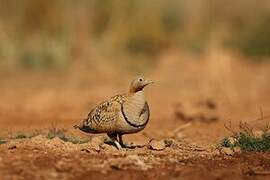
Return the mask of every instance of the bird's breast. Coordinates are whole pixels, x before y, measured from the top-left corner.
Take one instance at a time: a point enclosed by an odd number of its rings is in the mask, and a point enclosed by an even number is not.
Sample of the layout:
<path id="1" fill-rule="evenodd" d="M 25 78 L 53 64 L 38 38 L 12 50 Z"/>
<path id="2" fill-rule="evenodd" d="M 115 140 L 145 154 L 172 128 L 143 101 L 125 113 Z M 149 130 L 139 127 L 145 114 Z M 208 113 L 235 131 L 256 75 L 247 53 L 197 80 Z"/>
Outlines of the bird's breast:
<path id="1" fill-rule="evenodd" d="M 128 131 L 132 131 L 129 133 L 135 132 L 144 128 L 149 118 L 149 110 L 148 105 L 145 99 L 143 92 L 141 91 L 142 92 L 138 92 L 131 96 L 130 96 L 126 102 L 122 104 L 121 109 L 121 126 L 123 130 Z"/>

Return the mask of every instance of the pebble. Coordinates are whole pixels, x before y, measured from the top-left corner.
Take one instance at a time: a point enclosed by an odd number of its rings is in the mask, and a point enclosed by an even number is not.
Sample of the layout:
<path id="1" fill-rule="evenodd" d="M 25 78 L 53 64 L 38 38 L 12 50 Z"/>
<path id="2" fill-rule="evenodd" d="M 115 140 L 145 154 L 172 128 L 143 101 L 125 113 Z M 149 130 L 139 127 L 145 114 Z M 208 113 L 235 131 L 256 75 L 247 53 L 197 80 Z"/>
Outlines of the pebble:
<path id="1" fill-rule="evenodd" d="M 241 148 L 239 147 L 234 147 L 233 150 L 235 153 L 240 153 L 241 152 Z"/>
<path id="2" fill-rule="evenodd" d="M 158 150 L 156 151 L 164 150 L 166 147 L 166 145 L 164 141 L 162 140 L 154 140 L 154 139 L 150 141 L 149 144 L 149 148 L 153 150 Z"/>
<path id="3" fill-rule="evenodd" d="M 237 139 L 233 137 L 229 137 L 228 140 L 230 144 L 234 145 L 237 141 Z"/>
<path id="4" fill-rule="evenodd" d="M 265 133 L 263 131 L 259 130 L 254 132 L 254 136 L 257 138 L 262 138 L 262 135 Z"/>
<path id="5" fill-rule="evenodd" d="M 221 149 L 221 152 L 224 154 L 231 156 L 235 153 L 234 152 L 231 148 L 227 148 L 225 147 Z"/>

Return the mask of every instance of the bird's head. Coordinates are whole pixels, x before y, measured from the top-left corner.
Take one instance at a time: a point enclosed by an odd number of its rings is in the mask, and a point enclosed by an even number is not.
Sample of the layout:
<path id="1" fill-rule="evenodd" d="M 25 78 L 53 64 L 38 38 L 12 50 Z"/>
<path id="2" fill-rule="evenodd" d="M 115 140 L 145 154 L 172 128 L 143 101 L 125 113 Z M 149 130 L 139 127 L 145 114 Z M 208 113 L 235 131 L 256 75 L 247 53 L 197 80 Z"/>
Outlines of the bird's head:
<path id="1" fill-rule="evenodd" d="M 131 82 L 130 87 L 130 93 L 135 93 L 139 91 L 143 90 L 144 87 L 148 85 L 153 83 L 153 81 L 144 79 L 144 77 L 140 76 L 136 78 Z"/>

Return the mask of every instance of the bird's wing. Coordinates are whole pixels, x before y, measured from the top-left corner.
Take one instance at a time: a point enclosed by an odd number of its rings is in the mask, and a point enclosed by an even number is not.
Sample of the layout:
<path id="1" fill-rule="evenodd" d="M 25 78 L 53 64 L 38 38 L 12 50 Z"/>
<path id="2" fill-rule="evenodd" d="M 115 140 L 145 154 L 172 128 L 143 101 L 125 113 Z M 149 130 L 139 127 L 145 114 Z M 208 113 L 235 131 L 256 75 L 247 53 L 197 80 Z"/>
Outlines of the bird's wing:
<path id="1" fill-rule="evenodd" d="M 84 120 L 80 126 L 81 128 L 80 129 L 87 132 L 97 133 L 102 132 L 110 131 L 110 130 L 113 126 L 114 122 L 119 118 L 119 112 L 121 108 L 121 104 L 126 101 L 126 96 L 124 95 L 117 95 L 115 96 L 114 96 L 108 100 L 103 102 L 98 105 L 89 113 L 87 118 Z"/>

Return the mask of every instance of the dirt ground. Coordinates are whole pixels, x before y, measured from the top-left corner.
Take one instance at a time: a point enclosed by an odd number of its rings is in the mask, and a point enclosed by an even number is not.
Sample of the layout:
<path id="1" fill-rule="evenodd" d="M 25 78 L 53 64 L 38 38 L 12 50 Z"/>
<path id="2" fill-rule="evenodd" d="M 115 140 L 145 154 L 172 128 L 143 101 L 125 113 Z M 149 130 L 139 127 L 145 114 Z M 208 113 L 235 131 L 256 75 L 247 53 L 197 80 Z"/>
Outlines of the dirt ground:
<path id="1" fill-rule="evenodd" d="M 269 179 L 270 165 L 270 153 L 236 153 L 232 156 L 225 155 L 214 149 L 207 149 L 196 146 L 191 146 L 185 142 L 172 140 L 172 143 L 168 145 L 165 149 L 159 150 L 152 149 L 150 145 L 132 150 L 126 150 L 120 151 L 109 145 L 92 142 L 87 144 L 77 145 L 65 142 L 57 138 L 50 140 L 38 135 L 30 140 L 18 140 L 0 146 L 1 157 L 0 176 L 4 179 L 120 179 L 118 178 L 127 179 Z"/>
<path id="2" fill-rule="evenodd" d="M 125 92 L 131 79 L 135 73 L 122 76 L 109 66 L 92 72 L 75 66 L 68 72 L 46 74 L 42 72 L 33 74 L 26 72 L 16 72 L 9 74 L 1 75 L 0 118 L 1 137 L 8 139 L 19 132 L 31 133 L 37 131 L 46 131 L 53 127 L 62 128 L 74 136 L 93 138 L 90 142 L 82 144 L 74 144 L 55 138 L 51 140 L 41 135 L 31 138 L 12 140 L 0 145 L 0 179 L 135 179 L 270 179 L 270 153 L 235 152 L 231 154 L 224 153 L 217 148 L 218 142 L 224 137 L 231 134 L 223 126 L 231 122 L 233 128 L 237 129 L 237 124 L 241 121 L 245 121 L 251 124 L 254 128 L 259 129 L 269 122 L 270 106 L 270 86 L 269 82 L 270 72 L 270 64 L 242 61 L 240 57 L 225 54 L 221 56 L 216 52 L 197 62 L 198 57 L 188 56 L 172 53 L 160 57 L 159 61 L 144 75 L 157 82 L 151 87 L 147 87 L 145 91 L 151 110 L 151 117 L 146 129 L 137 134 L 123 136 L 124 140 L 140 145 L 139 148 L 120 151 L 97 140 L 104 136 L 88 135 L 74 130 L 72 126 L 85 117 L 93 105 L 117 93 Z M 152 139 L 162 144 L 153 148 L 149 142 Z M 265 116 L 264 120 L 255 120 L 261 116 L 260 109 Z"/>

